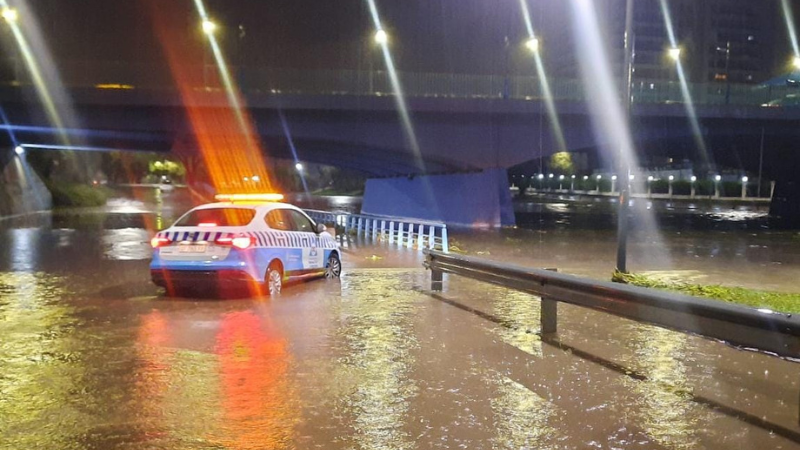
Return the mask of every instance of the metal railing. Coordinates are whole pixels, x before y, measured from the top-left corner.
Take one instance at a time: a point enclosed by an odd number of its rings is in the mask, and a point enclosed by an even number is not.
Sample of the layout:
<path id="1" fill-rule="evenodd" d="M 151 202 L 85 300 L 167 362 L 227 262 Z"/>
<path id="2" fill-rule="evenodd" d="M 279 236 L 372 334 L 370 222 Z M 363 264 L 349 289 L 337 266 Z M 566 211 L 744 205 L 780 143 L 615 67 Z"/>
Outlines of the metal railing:
<path id="1" fill-rule="evenodd" d="M 246 93 L 379 96 L 394 96 L 394 90 L 386 71 L 329 70 L 307 70 L 232 66 L 230 70 L 242 91 Z M 538 78 L 534 76 L 519 76 L 437 73 L 399 72 L 398 76 L 403 84 L 405 96 L 413 97 L 471 98 L 539 100 L 544 97 Z M 67 87 L 125 86 L 131 89 L 173 90 L 177 87 L 167 66 L 118 62 L 59 61 L 57 65 L 61 79 Z M 789 86 L 765 86 L 750 84 L 701 83 L 689 83 L 687 88 L 693 102 L 698 105 L 800 107 L 800 88 Z M 632 99 L 635 104 L 681 104 L 684 100 L 681 85 L 677 81 L 654 80 L 636 80 L 632 87 Z M 583 102 L 593 94 L 593 87 L 586 88 L 580 80 L 556 78 L 550 81 L 553 99 L 559 102 Z M 13 59 L 0 59 L 0 84 L 30 85 L 31 81 L 26 71 L 12 71 Z M 221 82 L 216 76 L 208 77 L 197 76 L 197 89 L 222 88 Z M 198 65 L 181 67 L 182 72 L 200 74 L 209 71 L 209 67 Z"/>
<path id="2" fill-rule="evenodd" d="M 789 358 L 800 359 L 800 320 L 792 315 L 757 309 L 716 301 L 610 282 L 587 279 L 546 270 L 529 268 L 494 262 L 476 258 L 426 250 L 426 267 L 432 271 L 432 290 L 442 290 L 443 273 L 448 273 L 529 293 L 541 297 L 541 334 L 551 334 L 557 331 L 557 303 L 567 303 L 619 316 L 628 319 L 719 340 L 735 347 L 762 352 Z"/>
<path id="3" fill-rule="evenodd" d="M 423 249 L 440 250 L 445 253 L 449 252 L 447 227 L 445 223 L 402 218 L 346 213 L 338 213 L 307 209 L 303 210 L 318 223 L 333 224 L 337 227 L 337 232 L 343 232 L 346 237 L 352 235 L 384 241 L 403 247 Z"/>

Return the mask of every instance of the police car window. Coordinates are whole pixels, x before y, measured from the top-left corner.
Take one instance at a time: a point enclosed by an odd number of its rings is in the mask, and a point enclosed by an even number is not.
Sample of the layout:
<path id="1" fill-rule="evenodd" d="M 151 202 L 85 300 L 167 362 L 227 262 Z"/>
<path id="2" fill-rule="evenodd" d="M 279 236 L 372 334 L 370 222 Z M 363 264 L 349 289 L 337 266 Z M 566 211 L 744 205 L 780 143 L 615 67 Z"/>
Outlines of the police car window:
<path id="1" fill-rule="evenodd" d="M 255 215 L 255 210 L 246 208 L 211 208 L 209 209 L 201 209 L 192 211 L 187 214 L 176 222 L 175 226 L 244 226 L 250 223 Z"/>
<path id="2" fill-rule="evenodd" d="M 275 209 L 271 211 L 266 215 L 265 219 L 267 224 L 271 229 L 278 230 L 291 231 L 293 227 L 290 217 L 286 214 L 286 210 Z"/>
<path id="3" fill-rule="evenodd" d="M 294 227 L 294 231 L 307 232 L 314 232 L 314 228 L 312 222 L 300 212 L 292 210 L 286 210 L 287 213 L 290 214 L 293 220 Z"/>

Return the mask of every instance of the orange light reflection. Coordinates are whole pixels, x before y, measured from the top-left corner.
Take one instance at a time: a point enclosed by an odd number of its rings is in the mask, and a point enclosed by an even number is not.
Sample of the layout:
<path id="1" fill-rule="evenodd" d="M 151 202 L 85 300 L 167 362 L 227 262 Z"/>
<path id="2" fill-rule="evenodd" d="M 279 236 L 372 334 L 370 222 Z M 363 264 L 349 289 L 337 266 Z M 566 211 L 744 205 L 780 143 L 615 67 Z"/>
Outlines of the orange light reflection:
<path id="1" fill-rule="evenodd" d="M 261 148 L 260 138 L 256 132 L 249 114 L 244 107 L 239 112 L 229 103 L 227 107 L 203 106 L 227 97 L 218 88 L 208 89 L 204 76 L 203 51 L 211 50 L 194 46 L 186 38 L 186 16 L 199 19 L 194 12 L 185 11 L 186 4 L 148 0 L 148 4 L 156 33 L 161 43 L 192 129 L 194 143 L 202 155 L 204 170 L 207 174 L 208 180 L 218 193 L 253 193 L 274 191 Z M 231 94 L 243 104 L 239 89 L 235 87 Z M 209 45 L 206 40 L 201 45 Z"/>

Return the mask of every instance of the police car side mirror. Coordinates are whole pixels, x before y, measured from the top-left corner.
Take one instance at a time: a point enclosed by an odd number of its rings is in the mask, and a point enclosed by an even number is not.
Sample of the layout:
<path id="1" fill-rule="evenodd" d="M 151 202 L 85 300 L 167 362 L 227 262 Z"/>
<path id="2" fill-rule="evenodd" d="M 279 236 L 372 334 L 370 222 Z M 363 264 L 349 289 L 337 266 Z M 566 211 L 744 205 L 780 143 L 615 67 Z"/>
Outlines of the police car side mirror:
<path id="1" fill-rule="evenodd" d="M 317 232 L 320 233 L 324 232 L 328 229 L 327 228 L 324 224 L 318 224 L 317 228 Z"/>

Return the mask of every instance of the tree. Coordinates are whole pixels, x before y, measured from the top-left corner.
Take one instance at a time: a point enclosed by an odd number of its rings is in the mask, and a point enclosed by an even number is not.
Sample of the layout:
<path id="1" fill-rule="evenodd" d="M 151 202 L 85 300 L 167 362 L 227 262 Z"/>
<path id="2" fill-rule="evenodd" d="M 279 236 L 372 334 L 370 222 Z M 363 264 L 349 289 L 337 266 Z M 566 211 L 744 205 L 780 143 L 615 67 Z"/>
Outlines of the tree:
<path id="1" fill-rule="evenodd" d="M 559 152 L 552 155 L 548 165 L 551 171 L 566 175 L 570 175 L 574 173 L 575 169 L 571 154 L 568 152 Z"/>

